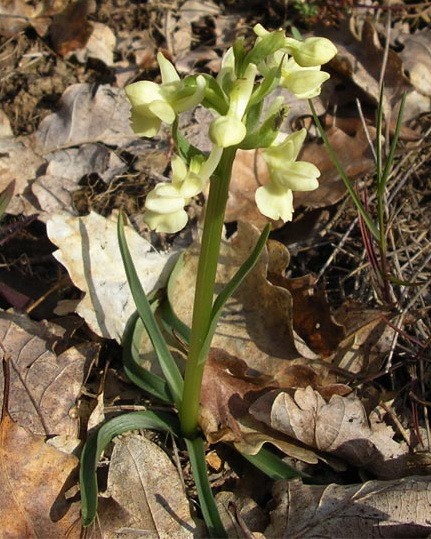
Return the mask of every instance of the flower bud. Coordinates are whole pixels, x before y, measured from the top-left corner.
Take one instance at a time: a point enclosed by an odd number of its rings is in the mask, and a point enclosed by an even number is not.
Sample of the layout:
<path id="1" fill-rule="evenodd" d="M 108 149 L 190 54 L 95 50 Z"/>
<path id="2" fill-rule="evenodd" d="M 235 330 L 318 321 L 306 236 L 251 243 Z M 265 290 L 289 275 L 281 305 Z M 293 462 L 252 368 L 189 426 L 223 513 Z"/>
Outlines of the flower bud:
<path id="1" fill-rule="evenodd" d="M 328 39 L 320 37 L 310 37 L 302 41 L 295 40 L 291 38 L 286 38 L 288 50 L 298 64 L 303 67 L 312 67 L 319 66 L 328 62 L 337 54 L 337 50 L 334 44 Z"/>

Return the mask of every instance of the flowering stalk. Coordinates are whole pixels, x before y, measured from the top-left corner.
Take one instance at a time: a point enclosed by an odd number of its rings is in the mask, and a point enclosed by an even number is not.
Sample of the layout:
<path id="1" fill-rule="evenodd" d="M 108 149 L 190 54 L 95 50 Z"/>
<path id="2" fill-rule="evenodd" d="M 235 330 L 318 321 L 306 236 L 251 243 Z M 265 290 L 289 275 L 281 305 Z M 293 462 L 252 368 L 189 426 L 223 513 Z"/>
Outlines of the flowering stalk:
<path id="1" fill-rule="evenodd" d="M 214 174 L 214 181 L 211 182 L 206 209 L 196 281 L 196 289 L 194 301 L 190 346 L 186 366 L 182 404 L 180 410 L 180 416 L 182 431 L 185 437 L 190 438 L 195 437 L 198 431 L 200 392 L 205 362 L 200 361 L 202 348 L 208 334 L 215 287 L 216 275 L 225 211 L 227 202 L 233 162 L 237 148 L 233 147 L 224 150 L 219 164 Z"/>

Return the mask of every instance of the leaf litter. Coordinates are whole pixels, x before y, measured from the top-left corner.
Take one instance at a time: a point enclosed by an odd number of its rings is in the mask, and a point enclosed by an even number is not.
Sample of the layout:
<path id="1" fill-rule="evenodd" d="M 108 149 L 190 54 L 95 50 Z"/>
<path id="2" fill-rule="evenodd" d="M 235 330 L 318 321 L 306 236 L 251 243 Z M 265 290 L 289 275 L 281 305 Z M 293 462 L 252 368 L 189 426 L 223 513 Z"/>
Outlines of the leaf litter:
<path id="1" fill-rule="evenodd" d="M 417 402 L 427 402 L 426 369 L 426 344 L 429 334 L 425 291 L 405 287 L 399 312 L 376 301 L 370 285 L 361 242 L 348 231 L 356 215 L 345 206 L 343 185 L 311 131 L 301 159 L 314 160 L 322 171 L 321 189 L 296 199 L 298 224 L 302 227 L 314 210 L 317 224 L 296 235 L 295 249 L 289 250 L 272 240 L 254 271 L 223 312 L 209 361 L 202 396 L 202 426 L 210 443 L 229 442 L 244 452 L 253 454 L 269 443 L 299 467 L 324 470 L 327 486 L 277 482 L 274 487 L 270 527 L 246 517 L 235 533 L 246 536 L 250 529 L 269 537 L 349 534 L 357 536 L 429 534 L 429 522 L 395 500 L 409 499 L 413 508 L 429 499 L 426 478 L 402 476 L 428 470 L 419 457 L 426 452 L 426 408 Z M 119 340 L 133 308 L 120 293 L 126 283 L 116 246 L 114 221 L 92 213 L 85 218 L 74 205 L 82 184 L 94 175 L 109 190 L 118 177 L 123 179 L 129 167 L 146 182 L 163 181 L 167 159 L 152 167 L 149 148 L 134 138 L 128 123 L 128 107 L 120 88 L 135 78 L 152 78 L 157 47 L 165 48 L 186 75 L 196 68 L 219 69 L 219 53 L 253 16 L 253 5 L 235 10 L 208 2 L 186 2 L 178 8 L 142 8 L 145 30 L 136 32 L 137 7 L 124 11 L 120 1 L 107 18 L 105 1 L 97 15 L 86 2 L 46 3 L 44 12 L 23 2 L 8 3 L 14 18 L 2 18 L 0 29 L 15 44 L 16 71 L 30 89 L 36 80 L 52 81 L 52 105 L 28 125 L 23 120 L 38 105 L 29 91 L 20 95 L 4 87 L 6 120 L 0 169 L 3 187 L 16 180 L 16 192 L 9 212 L 28 215 L 38 211 L 58 249 L 57 254 L 85 299 L 72 299 L 92 330 L 103 337 Z M 59 354 L 51 345 L 65 340 L 65 332 L 4 314 L 5 338 L 16 369 L 12 377 L 10 412 L 19 425 L 2 421 L 2 432 L 13 437 L 24 426 L 33 432 L 25 446 L 32 461 L 31 439 L 56 463 L 66 454 L 70 473 L 76 467 L 76 458 L 46 445 L 46 435 L 78 436 L 76 410 L 83 412 L 84 428 L 94 402 L 79 392 L 98 348 L 93 342 L 69 345 Z M 316 30 L 316 34 L 328 33 L 336 41 L 341 53 L 331 66 L 333 86 L 317 103 L 330 139 L 362 191 L 374 166 L 368 142 L 374 140 L 374 115 L 385 45 L 379 26 L 363 19 L 365 8 L 358 8 L 349 22 Z M 389 119 L 403 90 L 409 91 L 406 120 L 410 120 L 404 160 L 388 187 L 389 197 L 401 200 L 395 211 L 407 217 L 391 230 L 400 272 L 413 280 L 430 278 L 426 262 L 430 244 L 426 234 L 417 234 L 427 193 L 420 181 L 429 153 L 414 146 L 428 127 L 423 117 L 429 109 L 428 78 L 420 75 L 428 64 L 426 30 L 413 31 L 390 37 L 403 45 L 403 51 L 389 49 L 386 70 L 385 113 Z M 111 456 L 107 499 L 101 516 L 109 537 L 131 526 L 130 534 L 145 528 L 148 516 L 167 506 L 160 502 L 156 475 L 136 479 L 140 490 L 161 503 L 134 508 L 121 488 L 123 475 L 132 474 L 144 446 L 173 478 L 178 476 L 158 446 L 142 437 L 125 437 L 118 441 Z M 266 178 L 258 157 L 245 154 L 238 157 L 227 221 L 247 220 L 224 244 L 218 279 L 220 289 L 250 251 L 258 232 L 249 225 L 263 226 L 254 210 L 254 190 Z M 134 256 L 138 267 L 147 268 L 145 287 L 148 291 L 163 284 L 160 275 L 177 256 L 175 247 L 167 254 L 155 252 L 130 231 L 130 243 L 137 246 Z M 183 266 L 177 277 L 182 286 L 169 298 L 179 318 L 189 324 L 197 243 L 183 253 Z M 16 52 L 30 39 L 21 32 L 30 25 L 48 38 L 60 54 L 45 75 L 32 65 L 43 66 L 51 54 L 32 45 L 27 63 Z M 176 499 L 184 524 L 173 533 L 196 533 L 180 483 L 162 490 Z M 45 534 L 52 524 L 50 509 L 55 499 L 34 510 Z M 52 493 L 62 493 L 67 477 L 53 466 Z M 292 103 L 289 121 L 310 125 L 308 114 Z M 167 510 L 154 531 L 163 535 L 176 521 Z M 95 389 L 103 418 L 103 379 L 86 385 Z M 54 534 L 64 536 L 73 519 L 59 519 Z M 108 404 L 130 405 L 130 396 L 119 392 Z M 391 481 L 370 481 L 357 486 L 358 468 L 365 478 L 397 478 Z M 195 124 L 196 144 L 204 147 L 202 124 Z M 237 527 L 241 519 L 242 503 L 237 502 L 237 514 L 227 511 Z M 83 272 L 83 257 L 91 256 L 92 276 Z M 144 233 L 167 249 L 172 241 Z M 144 336 L 141 351 L 148 362 L 151 354 Z M 406 401 L 405 383 L 419 401 Z M 365 121 L 358 119 L 356 97 L 360 100 Z M 115 476 L 116 459 L 128 469 Z M 220 478 L 221 495 L 227 492 L 228 480 Z M 197 232 L 193 231 L 178 241 L 183 245 Z M 40 484 L 35 476 L 33 492 L 40 492 Z M 124 452 L 132 456 L 133 463 L 125 464 Z M 200 204 L 190 208 L 199 219 Z M 283 228 L 274 237 L 290 236 Z M 19 81 L 9 69 L 7 80 Z M 337 263 L 325 267 L 325 256 Z M 139 223 L 139 217 L 131 211 L 132 222 Z M 27 99 L 27 112 L 22 108 L 22 99 Z M 26 462 L 15 466 L 25 472 Z M 85 236 L 91 240 L 83 251 Z M 259 508 L 268 516 L 268 506 Z M 416 180 L 405 169 L 414 170 Z"/>

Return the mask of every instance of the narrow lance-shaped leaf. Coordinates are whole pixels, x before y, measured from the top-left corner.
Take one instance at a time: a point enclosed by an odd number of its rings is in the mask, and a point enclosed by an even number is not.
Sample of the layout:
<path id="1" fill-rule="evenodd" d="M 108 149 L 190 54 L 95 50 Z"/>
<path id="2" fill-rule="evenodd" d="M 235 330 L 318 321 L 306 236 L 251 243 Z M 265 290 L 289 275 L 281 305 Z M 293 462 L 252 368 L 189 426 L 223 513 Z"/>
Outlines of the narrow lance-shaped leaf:
<path id="1" fill-rule="evenodd" d="M 155 397 L 166 402 L 170 402 L 173 400 L 168 387 L 166 380 L 141 366 L 139 362 L 139 352 L 136 343 L 140 343 L 141 339 L 142 331 L 146 331 L 144 327 L 140 324 L 140 318 L 137 312 L 128 320 L 122 340 L 123 354 L 123 365 L 125 373 L 134 384 Z"/>
<path id="2" fill-rule="evenodd" d="M 175 434 L 179 432 L 179 425 L 175 416 L 160 412 L 155 412 L 145 411 L 143 412 L 134 412 L 116 417 L 107 422 L 94 433 L 89 439 L 85 445 L 81 457 L 80 477 L 81 497 L 81 512 L 83 525 L 88 526 L 92 524 L 96 516 L 97 510 L 98 495 L 97 466 L 100 457 L 107 446 L 115 437 L 127 431 L 139 429 L 151 429 L 169 431 Z"/>
<path id="3" fill-rule="evenodd" d="M 128 248 L 124 232 L 124 219 L 121 213 L 118 220 L 118 238 L 120 250 L 130 288 L 139 314 L 147 331 L 160 363 L 161 368 L 166 380 L 175 403 L 179 406 L 181 402 L 183 387 L 183 380 L 180 372 L 169 350 L 158 325 L 153 314 L 149 303 L 141 284 Z"/>
<path id="4" fill-rule="evenodd" d="M 192 440 L 185 439 L 187 447 L 194 479 L 198 493 L 201 509 L 210 537 L 223 539 L 228 537 L 222 523 L 210 486 L 208 478 L 208 473 L 206 463 L 204 446 L 202 438 L 198 437 Z"/>

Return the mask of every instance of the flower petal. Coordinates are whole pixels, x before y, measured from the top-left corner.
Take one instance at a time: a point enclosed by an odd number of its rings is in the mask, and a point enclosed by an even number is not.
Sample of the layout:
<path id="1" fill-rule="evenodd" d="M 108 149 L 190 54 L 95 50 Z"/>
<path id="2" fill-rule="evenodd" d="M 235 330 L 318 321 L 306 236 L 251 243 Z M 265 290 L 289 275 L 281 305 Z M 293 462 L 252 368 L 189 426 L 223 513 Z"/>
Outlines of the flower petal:
<path id="1" fill-rule="evenodd" d="M 283 76 L 281 85 L 289 90 L 301 99 L 308 99 L 316 96 L 320 94 L 322 83 L 331 77 L 328 73 L 311 69 L 305 69 L 302 71 L 295 71 Z"/>
<path id="2" fill-rule="evenodd" d="M 145 211 L 143 215 L 143 219 L 151 229 L 157 232 L 168 233 L 173 233 L 177 232 L 186 226 L 188 220 L 188 216 L 185 210 L 181 209 L 176 212 L 168 214 L 161 214 L 150 211 Z"/>
<path id="3" fill-rule="evenodd" d="M 132 105 L 132 107 L 136 107 L 142 105 L 147 105 L 153 101 L 163 99 L 162 95 L 162 91 L 161 86 L 157 84 L 150 81 L 139 81 L 129 85 L 125 87 L 125 92 L 128 98 Z"/>
<path id="4" fill-rule="evenodd" d="M 133 131 L 139 136 L 148 137 L 152 137 L 156 135 L 160 129 L 161 125 L 161 120 L 153 115 L 150 116 L 140 113 L 139 108 L 137 109 L 132 109 L 131 114 L 131 122 Z"/>
<path id="5" fill-rule="evenodd" d="M 172 107 L 168 102 L 160 100 L 156 100 L 148 105 L 149 110 L 156 116 L 166 123 L 170 125 L 175 121 L 176 114 Z"/>
<path id="6" fill-rule="evenodd" d="M 158 184 L 147 196 L 145 203 L 145 208 L 150 211 L 155 213 L 164 214 L 174 213 L 184 208 L 186 202 L 185 198 L 180 196 L 177 189 L 173 186 L 169 184 Z"/>
<path id="7" fill-rule="evenodd" d="M 161 73 L 162 79 L 163 84 L 167 84 L 181 80 L 173 64 L 160 52 L 157 55 L 157 59 Z"/>
<path id="8" fill-rule="evenodd" d="M 274 220 L 282 219 L 284 221 L 291 221 L 293 213 L 293 198 L 292 191 L 271 183 L 267 185 L 260 187 L 256 190 L 255 197 L 256 203 L 259 210 L 262 214 Z"/>
<path id="9" fill-rule="evenodd" d="M 320 171 L 314 164 L 303 161 L 298 161 L 291 164 L 284 174 L 277 175 L 277 182 L 284 186 L 284 187 L 293 191 L 310 191 L 318 188 L 319 184 L 317 179 L 320 175 Z"/>

